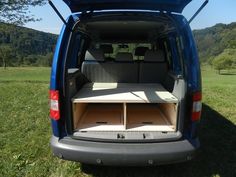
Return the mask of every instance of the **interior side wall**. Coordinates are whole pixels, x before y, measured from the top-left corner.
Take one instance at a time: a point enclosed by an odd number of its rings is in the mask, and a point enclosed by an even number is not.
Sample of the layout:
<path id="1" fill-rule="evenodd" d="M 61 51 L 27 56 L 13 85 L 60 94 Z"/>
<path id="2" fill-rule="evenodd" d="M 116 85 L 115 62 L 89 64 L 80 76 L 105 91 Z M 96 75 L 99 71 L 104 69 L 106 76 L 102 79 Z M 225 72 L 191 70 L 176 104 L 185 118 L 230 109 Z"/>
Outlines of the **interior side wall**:
<path id="1" fill-rule="evenodd" d="M 177 113 L 178 104 L 161 104 L 159 105 L 160 109 L 168 121 L 169 122 L 173 125 L 176 125 L 177 121 L 176 119 Z"/>

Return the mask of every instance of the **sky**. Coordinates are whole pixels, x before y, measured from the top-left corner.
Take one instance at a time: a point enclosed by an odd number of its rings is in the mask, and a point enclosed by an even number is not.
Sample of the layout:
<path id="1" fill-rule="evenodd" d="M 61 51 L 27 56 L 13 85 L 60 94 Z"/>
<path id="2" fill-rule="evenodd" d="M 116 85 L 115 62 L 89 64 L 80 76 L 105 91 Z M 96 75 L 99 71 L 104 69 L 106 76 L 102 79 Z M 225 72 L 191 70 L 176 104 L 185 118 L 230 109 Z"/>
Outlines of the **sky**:
<path id="1" fill-rule="evenodd" d="M 191 29 L 201 29 L 212 26 L 218 23 L 223 23 L 228 24 L 232 22 L 236 22 L 236 0 L 209 0 L 209 2 L 207 5 L 194 20 L 191 24 Z M 31 13 L 37 18 L 41 19 L 41 21 L 28 23 L 24 26 L 31 28 L 41 31 L 48 32 L 56 34 L 59 34 L 63 23 L 56 14 L 49 4 L 40 7 L 30 8 Z M 188 19 L 192 18 L 191 17 L 197 10 L 205 0 L 191 0 L 193 1 L 184 8 L 183 15 Z M 62 0 L 52 0 L 52 1 L 61 13 L 65 20 L 69 16 L 70 10 Z"/>

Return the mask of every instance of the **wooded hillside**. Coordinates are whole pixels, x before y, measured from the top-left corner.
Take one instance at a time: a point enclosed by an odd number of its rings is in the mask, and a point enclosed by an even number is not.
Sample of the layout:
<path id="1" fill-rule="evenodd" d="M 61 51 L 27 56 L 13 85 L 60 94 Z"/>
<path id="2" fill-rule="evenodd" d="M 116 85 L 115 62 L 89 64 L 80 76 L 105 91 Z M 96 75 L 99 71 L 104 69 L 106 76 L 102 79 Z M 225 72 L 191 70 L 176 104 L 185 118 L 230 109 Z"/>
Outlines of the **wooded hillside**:
<path id="1" fill-rule="evenodd" d="M 37 66 L 50 66 L 52 58 L 52 53 L 56 44 L 57 36 L 53 34 L 41 32 L 23 27 L 20 27 L 3 23 L 0 23 L 0 66 L 2 66 L 4 62 L 3 56 L 4 57 L 8 66 L 22 66 L 26 65 Z M 218 24 L 212 27 L 200 30 L 195 30 L 193 31 L 196 41 L 198 48 L 201 63 L 205 63 L 212 64 L 214 59 L 220 55 L 225 55 L 224 52 L 228 54 L 230 53 L 234 55 L 236 48 L 236 22 L 227 25 L 223 24 Z"/>
<path id="2" fill-rule="evenodd" d="M 18 26 L 1 23 L 0 24 L 0 65 L 4 64 L 3 63 L 2 57 L 7 54 L 7 61 L 6 61 L 8 66 L 33 65 L 45 65 L 50 64 L 49 61 L 41 61 L 48 59 L 44 57 L 49 57 L 53 51 L 56 43 L 57 37 L 57 35 L 41 32 L 23 27 L 18 27 Z M 40 61 L 38 60 L 41 59 Z"/>
<path id="3" fill-rule="evenodd" d="M 202 63 L 211 63 L 213 59 L 219 55 L 224 52 L 225 49 L 236 49 L 236 22 L 227 25 L 225 24 L 218 24 L 212 27 L 200 30 L 195 30 L 193 31 L 197 45 L 199 53 L 199 56 Z"/>

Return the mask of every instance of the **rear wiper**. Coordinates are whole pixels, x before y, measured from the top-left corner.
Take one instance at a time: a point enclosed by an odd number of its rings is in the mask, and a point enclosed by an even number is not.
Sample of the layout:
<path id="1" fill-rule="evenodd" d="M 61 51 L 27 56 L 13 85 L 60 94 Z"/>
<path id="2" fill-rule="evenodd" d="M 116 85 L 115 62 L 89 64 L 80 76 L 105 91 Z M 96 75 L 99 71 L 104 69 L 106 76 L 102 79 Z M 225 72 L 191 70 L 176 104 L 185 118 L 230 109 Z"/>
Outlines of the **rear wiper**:
<path id="1" fill-rule="evenodd" d="M 209 0 L 205 0 L 205 1 L 197 11 L 190 19 L 188 22 L 190 24 L 193 20 L 200 12 L 204 7 L 208 4 Z"/>

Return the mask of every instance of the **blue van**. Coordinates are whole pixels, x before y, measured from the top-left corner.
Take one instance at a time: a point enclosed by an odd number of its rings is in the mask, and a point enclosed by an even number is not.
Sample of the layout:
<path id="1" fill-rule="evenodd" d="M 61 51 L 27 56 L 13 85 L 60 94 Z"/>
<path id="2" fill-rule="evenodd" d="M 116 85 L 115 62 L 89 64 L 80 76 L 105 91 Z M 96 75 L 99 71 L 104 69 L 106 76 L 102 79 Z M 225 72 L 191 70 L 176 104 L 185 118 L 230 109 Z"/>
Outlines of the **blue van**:
<path id="1" fill-rule="evenodd" d="M 110 165 L 154 165 L 176 163 L 191 160 L 199 146 L 197 131 L 201 113 L 201 77 L 199 60 L 193 36 L 188 21 L 181 14 L 184 7 L 192 0 L 64 0 L 72 12 L 62 29 L 56 47 L 52 67 L 50 87 L 50 115 L 53 133 L 50 143 L 54 155 L 62 159 L 89 164 Z"/>

